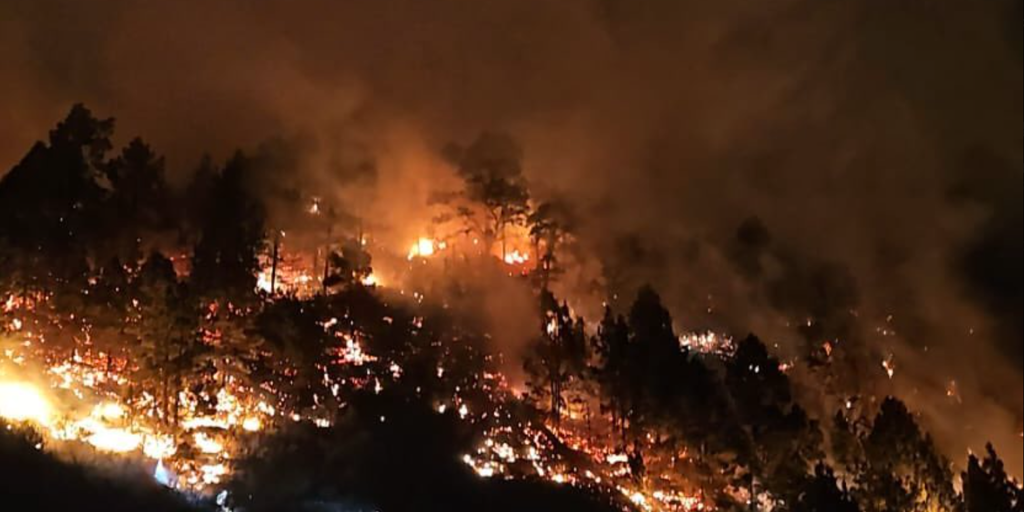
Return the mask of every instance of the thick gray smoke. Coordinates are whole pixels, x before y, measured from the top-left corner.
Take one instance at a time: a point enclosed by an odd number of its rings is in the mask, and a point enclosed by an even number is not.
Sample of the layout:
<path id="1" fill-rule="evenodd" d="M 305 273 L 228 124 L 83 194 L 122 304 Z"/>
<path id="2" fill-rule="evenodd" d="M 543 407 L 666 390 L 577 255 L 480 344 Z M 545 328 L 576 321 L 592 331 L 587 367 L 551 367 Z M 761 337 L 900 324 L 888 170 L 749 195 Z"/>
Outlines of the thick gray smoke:
<path id="1" fill-rule="evenodd" d="M 757 331 L 792 355 L 831 338 L 855 347 L 851 364 L 865 384 L 908 398 L 956 459 L 990 438 L 998 442 L 1020 475 L 1021 361 L 1022 61 L 1021 1 L 617 0 L 261 0 L 146 2 L 139 1 L 5 0 L 0 6 L 0 168 L 8 169 L 74 102 L 82 101 L 101 114 L 118 116 L 121 136 L 140 134 L 162 151 L 182 182 L 206 150 L 218 156 L 277 137 L 298 141 L 306 152 L 295 172 L 375 224 L 371 227 L 399 250 L 428 226 L 427 197 L 455 179 L 438 152 L 448 141 L 470 142 L 482 129 L 508 130 L 526 147 L 525 169 L 540 197 L 563 197 L 578 209 L 584 253 L 599 255 L 604 270 L 574 276 L 573 286 L 601 285 L 628 295 L 641 282 L 655 282 L 672 305 L 681 327 Z M 890 383 L 880 363 L 891 354 L 898 370 Z M 964 403 L 945 395 L 953 379 Z"/>

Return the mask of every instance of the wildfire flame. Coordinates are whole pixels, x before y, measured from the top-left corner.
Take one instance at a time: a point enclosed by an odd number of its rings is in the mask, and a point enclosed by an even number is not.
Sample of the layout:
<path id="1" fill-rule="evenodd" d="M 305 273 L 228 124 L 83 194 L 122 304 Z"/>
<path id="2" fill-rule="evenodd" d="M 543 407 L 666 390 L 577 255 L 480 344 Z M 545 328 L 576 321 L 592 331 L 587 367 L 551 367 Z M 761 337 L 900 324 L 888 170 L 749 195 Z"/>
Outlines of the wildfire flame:
<path id="1" fill-rule="evenodd" d="M 37 388 L 28 384 L 13 382 L 0 382 L 0 417 L 17 422 L 32 422 L 42 426 L 49 426 L 55 413 L 49 402 Z"/>
<path id="2" fill-rule="evenodd" d="M 523 253 L 517 250 L 515 250 L 510 253 L 505 255 L 504 260 L 506 264 L 514 266 L 525 265 L 530 262 L 530 255 L 526 253 Z"/>
<path id="3" fill-rule="evenodd" d="M 411 248 L 408 255 L 408 260 L 411 261 L 419 258 L 424 259 L 430 258 L 437 253 L 438 245 L 434 240 L 427 238 L 420 238 Z"/>

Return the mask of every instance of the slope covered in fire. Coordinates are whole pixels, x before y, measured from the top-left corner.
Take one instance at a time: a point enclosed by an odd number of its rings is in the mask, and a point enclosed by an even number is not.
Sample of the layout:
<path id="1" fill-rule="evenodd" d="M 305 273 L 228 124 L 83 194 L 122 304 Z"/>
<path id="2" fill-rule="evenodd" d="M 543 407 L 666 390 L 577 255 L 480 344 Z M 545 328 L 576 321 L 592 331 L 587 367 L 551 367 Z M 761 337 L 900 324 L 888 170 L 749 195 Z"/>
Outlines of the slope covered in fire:
<path id="1" fill-rule="evenodd" d="M 0 182 L 0 418 L 36 429 L 41 440 L 28 446 L 58 454 L 86 451 L 126 462 L 199 504 L 237 511 L 374 510 L 389 512 L 432 510 L 613 510 L 667 512 L 710 510 L 932 512 L 1020 510 L 1021 492 L 992 449 L 984 463 L 971 456 L 963 478 L 902 401 L 859 388 L 845 364 L 860 354 L 846 342 L 824 341 L 805 357 L 782 361 L 760 338 L 682 331 L 654 288 L 642 287 L 620 297 L 608 279 L 580 289 L 580 275 L 599 258 L 582 252 L 576 242 L 574 211 L 563 203 L 535 203 L 521 169 L 521 149 L 508 135 L 484 134 L 472 144 L 444 149 L 458 187 L 436 196 L 437 216 L 425 222 L 424 234 L 396 248 L 374 237 L 375 219 L 363 219 L 292 177 L 274 145 L 217 164 L 207 158 L 184 191 L 166 185 L 163 159 L 139 139 L 113 153 L 113 123 L 78 106 Z M 582 315 L 595 297 L 606 305 L 599 322 Z M 757 246 L 759 229 L 750 223 L 739 238 Z M 897 373 L 892 357 L 877 372 Z"/>

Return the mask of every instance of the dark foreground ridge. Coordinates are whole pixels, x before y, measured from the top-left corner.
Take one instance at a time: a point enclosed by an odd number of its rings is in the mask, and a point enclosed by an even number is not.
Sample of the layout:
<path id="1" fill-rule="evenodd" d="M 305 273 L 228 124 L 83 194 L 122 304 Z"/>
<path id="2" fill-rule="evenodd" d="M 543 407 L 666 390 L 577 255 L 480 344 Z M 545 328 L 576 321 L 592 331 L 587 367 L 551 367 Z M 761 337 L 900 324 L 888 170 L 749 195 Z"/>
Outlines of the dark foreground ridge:
<path id="1" fill-rule="evenodd" d="M 106 476 L 97 470 L 62 461 L 36 448 L 40 441 L 32 431 L 20 429 L 0 420 L 0 480 L 3 484 L 0 488 L 0 509 L 21 512 L 44 512 L 67 511 L 92 512 L 199 512 L 184 502 L 181 497 L 142 478 Z"/>

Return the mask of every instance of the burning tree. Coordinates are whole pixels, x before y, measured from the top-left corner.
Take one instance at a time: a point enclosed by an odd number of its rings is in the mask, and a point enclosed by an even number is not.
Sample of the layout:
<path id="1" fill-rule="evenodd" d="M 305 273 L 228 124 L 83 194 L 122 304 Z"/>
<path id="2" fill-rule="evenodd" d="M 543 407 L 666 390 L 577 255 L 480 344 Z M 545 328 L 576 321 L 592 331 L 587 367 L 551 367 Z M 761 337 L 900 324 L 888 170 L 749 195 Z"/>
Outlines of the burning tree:
<path id="1" fill-rule="evenodd" d="M 930 510 L 957 510 L 959 500 L 953 487 L 951 465 L 944 457 L 938 454 L 931 438 L 923 433 L 904 403 L 891 397 L 883 403 L 871 429 L 861 436 L 864 457 L 855 468 L 858 486 L 855 491 L 866 512 L 883 512 L 891 510 L 925 511 Z"/>
<path id="2" fill-rule="evenodd" d="M 575 320 L 566 304 L 559 305 L 558 300 L 549 292 L 545 291 L 541 293 L 542 333 L 533 346 L 532 352 L 527 358 L 525 367 L 531 378 L 532 395 L 538 400 L 547 399 L 551 418 L 555 424 L 560 423 L 567 404 L 566 395 L 573 384 L 579 386 L 584 375 L 588 359 L 588 345 L 583 319 Z"/>
<path id="3" fill-rule="evenodd" d="M 963 475 L 965 507 L 966 512 L 1016 512 L 1024 509 L 1020 486 L 1007 475 L 1004 465 L 991 443 L 986 449 L 987 453 L 983 461 L 973 454 L 970 455 L 967 469 Z"/>
<path id="4" fill-rule="evenodd" d="M 209 204 L 205 205 L 205 213 L 200 237 L 194 253 L 191 281 L 196 290 L 203 296 L 242 303 L 252 298 L 252 292 L 256 289 L 259 266 L 259 255 L 265 243 L 264 219 L 265 215 L 264 206 L 250 193 L 248 179 L 251 161 L 239 152 L 227 164 L 214 181 Z"/>
<path id="5" fill-rule="evenodd" d="M 104 173 L 112 188 L 106 203 L 104 224 L 109 235 L 109 254 L 100 254 L 100 261 L 116 258 L 120 261 L 134 264 L 143 258 L 141 241 L 152 239 L 152 234 L 167 230 L 174 225 L 174 215 L 171 210 L 171 199 L 165 177 L 165 158 L 158 156 L 140 137 L 132 140 L 119 156 L 104 165 Z"/>
<path id="6" fill-rule="evenodd" d="M 627 378 L 633 381 L 630 386 L 636 394 L 632 401 L 633 410 L 629 418 L 634 434 L 633 444 L 634 456 L 639 459 L 638 466 L 642 466 L 642 433 L 653 424 L 661 406 L 681 396 L 676 374 L 683 357 L 670 313 L 663 305 L 660 296 L 650 287 L 641 289 L 629 313 L 630 341 L 632 358 L 627 360 Z"/>
<path id="7" fill-rule="evenodd" d="M 131 391 L 131 396 L 142 390 L 152 390 L 155 397 L 156 417 L 166 426 L 178 428 L 180 419 L 180 396 L 185 380 L 194 373 L 201 347 L 199 335 L 198 307 L 184 284 L 179 282 L 171 261 L 159 253 L 153 253 L 143 266 L 137 279 L 138 297 L 136 304 L 137 320 L 128 328 L 138 341 L 137 352 L 131 360 L 138 368 L 133 380 L 143 389 Z"/>
<path id="8" fill-rule="evenodd" d="M 593 369 L 594 375 L 604 398 L 603 410 L 611 415 L 612 428 L 617 431 L 621 437 L 622 449 L 628 442 L 628 427 L 633 422 L 631 418 L 636 409 L 634 402 L 641 393 L 634 388 L 638 380 L 630 376 L 634 369 L 629 365 L 634 361 L 631 351 L 629 326 L 624 318 L 620 316 L 616 317 L 610 307 L 606 307 L 605 315 L 594 341 L 597 364 Z"/>
<path id="9" fill-rule="evenodd" d="M 539 276 L 541 288 L 545 290 L 549 289 L 552 279 L 563 271 L 559 266 L 559 252 L 570 240 L 575 227 L 575 219 L 570 209 L 566 204 L 559 202 L 546 202 L 537 207 L 530 215 L 527 222 L 530 227 L 530 235 L 534 245 L 534 252 L 538 258 L 538 266 L 536 272 Z"/>
<path id="10" fill-rule="evenodd" d="M 526 225 L 530 210 L 530 195 L 522 167 L 523 149 L 507 134 L 484 132 L 472 145 L 465 147 L 453 144 L 445 148 L 445 154 L 455 167 L 465 186 L 463 191 L 443 198 L 454 210 L 455 215 L 464 225 L 464 232 L 477 234 L 483 238 L 487 247 L 490 251 L 497 241 L 501 243 L 501 260 L 506 260 L 509 254 L 508 231 L 509 227 Z M 480 209 L 484 215 L 482 220 L 478 214 Z"/>
<path id="11" fill-rule="evenodd" d="M 372 257 L 361 240 L 349 239 L 342 246 L 340 251 L 332 252 L 329 257 L 328 275 L 324 282 L 324 286 L 329 289 L 338 288 L 349 288 L 364 285 L 373 274 Z"/>
<path id="12" fill-rule="evenodd" d="M 760 501 L 762 491 L 759 486 L 784 502 L 795 502 L 799 497 L 802 483 L 815 462 L 823 459 L 822 435 L 818 426 L 794 400 L 790 380 L 781 370 L 780 362 L 769 355 L 767 348 L 759 339 L 752 336 L 740 344 L 735 355 L 727 365 L 726 380 L 736 420 L 743 435 L 744 443 L 740 445 L 739 460 L 746 471 L 745 480 L 755 503 Z"/>

